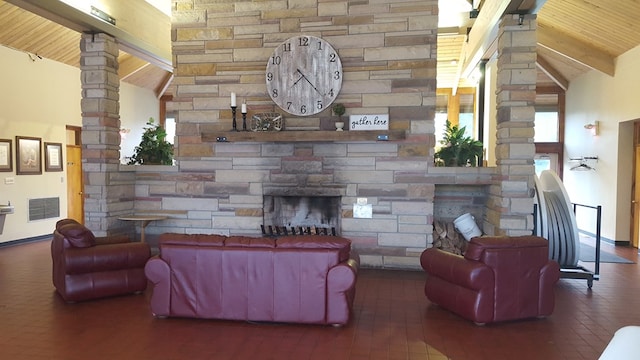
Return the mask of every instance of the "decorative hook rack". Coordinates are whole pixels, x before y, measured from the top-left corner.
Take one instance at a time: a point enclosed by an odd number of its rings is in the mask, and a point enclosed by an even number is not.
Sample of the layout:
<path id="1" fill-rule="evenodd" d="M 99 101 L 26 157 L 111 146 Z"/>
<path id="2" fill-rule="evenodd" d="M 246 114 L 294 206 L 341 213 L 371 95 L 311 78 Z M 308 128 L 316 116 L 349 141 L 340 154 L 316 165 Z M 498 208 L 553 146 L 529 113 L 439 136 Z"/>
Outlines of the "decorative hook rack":
<path id="1" fill-rule="evenodd" d="M 582 156 L 584 157 L 574 158 L 570 158 L 569 160 L 573 162 L 578 162 L 579 164 L 570 168 L 571 171 L 587 171 L 591 170 L 595 171 L 595 168 L 589 163 L 593 162 L 597 162 L 599 157 L 595 156 Z"/>

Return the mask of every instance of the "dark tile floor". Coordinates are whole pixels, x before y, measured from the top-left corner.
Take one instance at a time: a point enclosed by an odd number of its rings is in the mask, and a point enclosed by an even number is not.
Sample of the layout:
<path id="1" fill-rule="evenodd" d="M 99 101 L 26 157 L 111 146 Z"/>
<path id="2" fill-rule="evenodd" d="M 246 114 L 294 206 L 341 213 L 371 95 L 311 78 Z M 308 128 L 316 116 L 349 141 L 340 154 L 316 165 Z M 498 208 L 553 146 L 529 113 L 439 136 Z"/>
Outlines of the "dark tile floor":
<path id="1" fill-rule="evenodd" d="M 51 281 L 51 264 L 48 240 L 0 248 L 0 359 L 7 359 L 273 359 L 499 359 L 597 359 L 617 328 L 631 324 L 640 324 L 640 267 L 636 264 L 602 263 L 601 277 L 589 291 L 584 280 L 560 280 L 556 293 L 557 303 L 555 313 L 546 319 L 512 322 L 479 327 L 429 303 L 422 292 L 424 274 L 418 271 L 362 270 L 359 274 L 353 319 L 348 326 L 340 328 L 303 325 L 270 325 L 239 322 L 186 319 L 153 319 L 148 308 L 149 290 L 143 295 L 134 295 L 66 305 L 55 293 Z M 615 252 L 634 261 L 638 260 L 636 249 L 603 245 L 603 251 Z"/>

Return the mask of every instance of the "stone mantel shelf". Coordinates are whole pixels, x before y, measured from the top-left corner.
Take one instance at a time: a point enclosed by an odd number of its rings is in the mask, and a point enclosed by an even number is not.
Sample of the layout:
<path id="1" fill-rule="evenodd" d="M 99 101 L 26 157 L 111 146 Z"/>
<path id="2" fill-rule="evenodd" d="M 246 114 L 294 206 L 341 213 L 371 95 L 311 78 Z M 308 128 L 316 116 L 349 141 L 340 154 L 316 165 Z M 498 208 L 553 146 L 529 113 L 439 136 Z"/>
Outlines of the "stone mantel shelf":
<path id="1" fill-rule="evenodd" d="M 352 141 L 388 141 L 401 140 L 405 139 L 405 130 L 347 131 L 300 131 L 284 130 L 282 131 L 254 132 L 255 131 L 235 131 L 212 133 L 202 133 L 201 136 L 203 142 L 303 142 L 329 142 Z"/>

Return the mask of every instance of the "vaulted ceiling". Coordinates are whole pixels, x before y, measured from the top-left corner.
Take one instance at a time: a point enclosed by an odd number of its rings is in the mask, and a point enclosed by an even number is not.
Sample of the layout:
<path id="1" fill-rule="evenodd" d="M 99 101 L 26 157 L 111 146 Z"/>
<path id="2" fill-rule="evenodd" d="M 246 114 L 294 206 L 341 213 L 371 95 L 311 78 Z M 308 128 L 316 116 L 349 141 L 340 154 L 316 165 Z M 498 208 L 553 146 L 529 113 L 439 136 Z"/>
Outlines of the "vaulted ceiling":
<path id="1" fill-rule="evenodd" d="M 524 0 L 456 0 L 440 0 L 440 2 L 475 3 L 480 11 L 477 19 L 469 19 L 465 7 L 461 6 L 460 23 L 457 27 L 446 26 L 440 29 L 438 37 L 438 87 L 445 88 L 473 86 L 470 81 L 462 77 L 465 55 L 465 51 L 469 51 L 471 33 L 467 34 L 467 27 L 471 27 L 472 33 L 477 23 L 497 9 L 504 9 L 509 12 L 526 12 L 533 7 L 538 13 L 538 86 L 558 86 L 566 89 L 573 79 L 592 69 L 612 76 L 615 72 L 615 58 L 640 44 L 640 22 L 635 18 L 640 12 L 640 0 L 548 0 L 544 1 Z M 79 43 L 79 33 L 4 1 L 0 0 L 0 44 L 24 52 L 26 57 L 33 61 L 45 58 L 78 67 L 80 58 Z M 120 58 L 120 77 L 122 81 L 152 90 L 159 96 L 170 92 L 171 73 L 157 66 L 121 50 Z M 536 3 L 543 3 L 542 7 L 536 8 Z"/>

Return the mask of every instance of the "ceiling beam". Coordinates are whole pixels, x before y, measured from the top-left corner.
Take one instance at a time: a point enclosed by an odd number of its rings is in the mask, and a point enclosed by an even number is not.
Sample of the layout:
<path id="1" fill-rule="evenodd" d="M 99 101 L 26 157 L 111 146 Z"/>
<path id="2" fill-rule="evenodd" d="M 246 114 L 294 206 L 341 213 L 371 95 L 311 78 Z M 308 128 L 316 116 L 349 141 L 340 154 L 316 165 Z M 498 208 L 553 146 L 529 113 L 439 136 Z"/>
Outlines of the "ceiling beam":
<path id="1" fill-rule="evenodd" d="M 465 53 L 462 76 L 467 77 L 477 66 L 481 59 L 489 59 L 496 50 L 497 46 L 498 25 L 501 18 L 506 14 L 512 13 L 525 14 L 533 14 L 537 13 L 547 0 L 484 0 L 481 4 L 480 12 L 470 31 L 466 55 Z"/>
<path id="2" fill-rule="evenodd" d="M 547 0 L 512 0 L 505 13 L 516 14 L 537 14 L 540 9 L 544 4 Z"/>
<path id="3" fill-rule="evenodd" d="M 536 64 L 539 69 L 543 72 L 555 83 L 561 88 L 566 91 L 569 86 L 569 81 L 558 71 L 543 57 L 539 54 L 537 54 Z"/>
<path id="4" fill-rule="evenodd" d="M 50 0 L 6 0 L 6 1 L 78 32 L 100 32 L 108 34 L 116 38 L 121 48 L 128 53 L 139 57 L 167 71 L 173 71 L 170 34 L 170 21 L 169 17 L 144 1 L 102 1 L 103 10 L 116 19 L 116 26 L 104 21 L 90 14 L 90 7 L 89 2 L 81 2 L 75 1 L 75 5 L 67 4 L 72 1 Z M 149 33 L 149 28 L 157 29 Z"/>
<path id="5" fill-rule="evenodd" d="M 554 29 L 543 22 L 538 22 L 537 37 L 538 44 L 556 53 L 588 67 L 614 77 L 615 71 L 615 58 L 611 55 L 586 43 Z"/>
<path id="6" fill-rule="evenodd" d="M 508 0 L 485 0 L 482 4 L 479 14 L 472 27 L 468 37 L 468 43 L 466 47 L 466 54 L 461 59 L 463 62 L 462 69 L 462 76 L 466 78 L 470 75 L 472 71 L 476 68 L 481 59 L 490 57 L 487 51 L 495 40 L 497 35 L 498 22 L 512 1 Z"/>
<path id="7" fill-rule="evenodd" d="M 155 92 L 156 97 L 160 99 L 164 96 L 166 96 L 165 94 L 172 82 L 174 77 L 174 74 L 170 72 L 166 72 L 163 78 L 160 83 L 156 88 L 154 92 Z"/>

